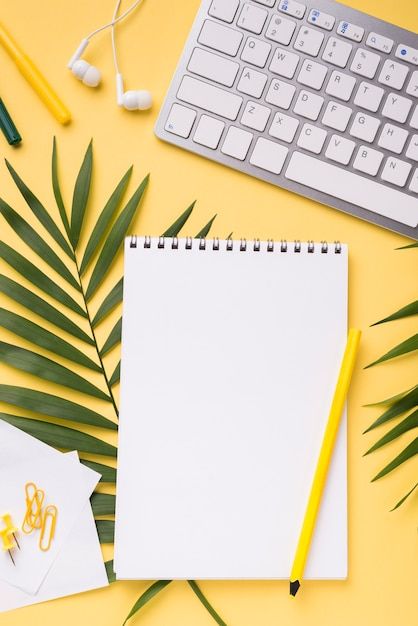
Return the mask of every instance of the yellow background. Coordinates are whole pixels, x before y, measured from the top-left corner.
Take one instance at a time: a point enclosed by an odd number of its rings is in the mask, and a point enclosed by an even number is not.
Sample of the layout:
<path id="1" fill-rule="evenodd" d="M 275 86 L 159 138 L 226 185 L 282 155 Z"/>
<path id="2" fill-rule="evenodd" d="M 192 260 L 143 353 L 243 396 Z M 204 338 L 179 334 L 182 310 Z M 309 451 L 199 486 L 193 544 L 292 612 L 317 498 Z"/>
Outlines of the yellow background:
<path id="1" fill-rule="evenodd" d="M 417 330 L 413 319 L 373 328 L 368 325 L 416 298 L 417 252 L 394 250 L 408 241 L 401 237 L 160 142 L 153 134 L 153 125 L 200 0 L 145 0 L 143 6 L 118 29 L 120 58 L 127 89 L 148 88 L 156 101 L 151 113 L 126 113 L 116 106 L 109 32 L 96 38 L 85 57 L 103 71 L 103 83 L 99 90 L 88 89 L 72 77 L 65 64 L 82 37 L 111 17 L 115 0 L 2 0 L 0 18 L 44 72 L 73 113 L 73 123 L 65 129 L 55 122 L 1 49 L 0 93 L 8 105 L 25 140 L 19 149 L 10 148 L 1 137 L 3 153 L 48 207 L 55 207 L 50 185 L 50 153 L 53 133 L 58 137 L 62 184 L 67 207 L 70 203 L 72 185 L 83 153 L 90 138 L 94 137 L 95 173 L 88 222 L 90 228 L 118 179 L 132 162 L 135 167 L 130 189 L 151 171 L 151 181 L 133 230 L 142 234 L 160 234 L 194 198 L 198 200 L 186 234 L 194 235 L 214 213 L 218 214 L 212 234 L 226 236 L 232 230 L 235 237 L 342 240 L 350 245 L 350 324 L 364 330 L 361 352 L 350 395 L 349 412 L 349 580 L 344 582 L 307 582 L 296 601 L 289 600 L 287 582 L 202 582 L 202 588 L 229 626 L 350 626 L 354 624 L 411 626 L 416 623 L 417 565 L 416 498 L 394 513 L 388 510 L 416 482 L 416 459 L 374 485 L 369 479 L 411 439 L 407 436 L 376 454 L 362 459 L 362 454 L 378 435 L 365 436 L 361 433 L 379 413 L 361 405 L 400 392 L 416 383 L 416 359 L 406 358 L 365 371 L 362 367 Z M 0 626 L 59 624 L 119 626 L 146 584 L 142 582 L 118 583 L 106 589 L 29 608 L 0 616 Z M 175 582 L 160 594 L 133 622 L 147 626 L 209 626 L 214 623 L 185 582 Z M 418 3 L 414 0 L 349 0 L 350 5 L 412 30 L 418 30 Z M 32 222 L 32 218 L 3 164 L 0 169 L 0 195 Z M 0 372 L 2 382 L 31 385 L 57 392 L 31 378 L 2 365 Z M 1 236 L 9 245 L 20 245 L 11 231 L 2 221 Z M 106 285 L 109 290 L 122 268 L 121 261 Z M 13 335 L 1 330 L 1 340 L 14 341 Z M 111 319 L 99 332 L 103 339 L 110 328 Z M 108 356 L 109 370 L 117 361 L 116 353 Z M 18 308 L 2 297 L 2 306 Z M 1 271 L 14 274 L 2 264 Z M 5 404 L 0 410 L 13 412 Z"/>

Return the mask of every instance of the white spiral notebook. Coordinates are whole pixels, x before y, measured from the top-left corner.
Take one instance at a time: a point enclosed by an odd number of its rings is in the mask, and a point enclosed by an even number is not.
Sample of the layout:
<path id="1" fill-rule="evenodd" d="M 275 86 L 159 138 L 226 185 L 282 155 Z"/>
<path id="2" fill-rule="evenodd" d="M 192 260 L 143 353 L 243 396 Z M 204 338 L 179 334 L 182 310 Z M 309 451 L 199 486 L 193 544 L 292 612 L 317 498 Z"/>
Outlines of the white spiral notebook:
<path id="1" fill-rule="evenodd" d="M 118 579 L 288 579 L 345 345 L 347 328 L 347 247 L 341 244 L 178 239 L 133 237 L 126 239 L 122 344 L 121 393 L 114 566 Z M 346 420 L 341 425 L 304 578 L 341 579 L 347 577 L 347 509 Z"/>

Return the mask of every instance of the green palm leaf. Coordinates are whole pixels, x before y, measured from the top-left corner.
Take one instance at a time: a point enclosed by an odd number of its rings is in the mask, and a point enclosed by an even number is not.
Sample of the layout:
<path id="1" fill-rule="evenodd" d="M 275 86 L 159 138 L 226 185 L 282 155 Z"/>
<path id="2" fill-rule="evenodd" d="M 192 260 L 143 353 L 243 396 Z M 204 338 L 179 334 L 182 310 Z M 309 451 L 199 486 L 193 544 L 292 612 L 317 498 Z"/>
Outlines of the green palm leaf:
<path id="1" fill-rule="evenodd" d="M 64 263 L 52 249 L 24 219 L 5 202 L 0 197 L 0 212 L 11 227 L 18 235 L 32 250 L 73 287 L 78 291 L 81 291 L 81 287 Z"/>
<path id="2" fill-rule="evenodd" d="M 51 167 L 52 183 L 54 195 L 61 219 L 68 237 L 70 238 L 70 227 L 64 203 L 63 201 L 59 183 L 58 172 L 57 154 L 56 139 L 54 135 L 53 142 L 52 162 Z"/>
<path id="3" fill-rule="evenodd" d="M 391 510 L 391 512 L 395 510 L 401 506 L 406 500 L 414 491 L 417 488 L 418 484 L 417 482 L 408 493 L 400 499 L 397 503 Z"/>
<path id="4" fill-rule="evenodd" d="M 114 484 L 116 481 L 116 469 L 113 467 L 83 459 L 80 459 L 80 462 L 88 467 L 93 470 L 99 473 L 101 476 L 100 482 Z"/>
<path id="5" fill-rule="evenodd" d="M 76 249 L 78 245 L 86 208 L 90 191 L 92 168 L 92 141 L 90 141 L 77 177 L 74 189 L 71 214 L 70 237 L 74 249 Z"/>
<path id="6" fill-rule="evenodd" d="M 122 323 L 122 319 L 120 317 L 112 329 L 104 345 L 100 352 L 101 357 L 103 357 L 114 347 L 121 341 Z"/>
<path id="7" fill-rule="evenodd" d="M 215 610 L 208 601 L 204 595 L 196 582 L 192 580 L 187 580 L 188 583 L 200 601 L 210 614 L 219 626 L 227 626 L 226 624 Z"/>
<path id="8" fill-rule="evenodd" d="M 109 234 L 104 244 L 92 274 L 86 293 L 86 299 L 90 300 L 103 280 L 117 253 L 136 212 L 149 180 L 149 175 L 147 175 L 135 192 L 123 210 L 118 217 Z"/>
<path id="9" fill-rule="evenodd" d="M 117 426 L 115 423 L 96 412 L 88 408 L 76 403 L 60 397 L 35 390 L 11 385 L 0 384 L 0 401 L 15 406 L 34 412 L 60 419 L 86 424 L 92 426 L 104 428 L 111 430 L 117 430 Z"/>
<path id="10" fill-rule="evenodd" d="M 117 457 L 117 449 L 113 446 L 99 439 L 80 431 L 51 423 L 4 413 L 0 413 L 0 418 L 30 435 L 33 436 L 47 444 L 60 449 L 74 450 L 78 450 L 82 452 L 113 457 Z"/>
<path id="11" fill-rule="evenodd" d="M 115 515 L 115 502 L 116 498 L 115 495 L 110 494 L 98 493 L 94 493 L 91 498 L 91 502 L 93 513 L 95 517 L 111 515 Z"/>
<path id="12" fill-rule="evenodd" d="M 69 257 L 74 261 L 74 253 L 66 240 L 45 208 L 38 199 L 25 184 L 8 161 L 6 160 L 7 167 L 15 183 L 26 202 L 34 214 L 47 231 Z"/>
<path id="13" fill-rule="evenodd" d="M 195 200 L 174 222 L 168 229 L 166 229 L 162 235 L 164 237 L 173 237 L 177 236 L 189 218 L 192 212 L 196 202 Z"/>
<path id="14" fill-rule="evenodd" d="M 397 425 L 386 433 L 383 437 L 376 442 L 365 454 L 366 455 L 374 451 L 388 443 L 392 441 L 401 435 L 410 430 L 418 427 L 418 410 L 416 410 L 409 415 Z"/>
<path id="15" fill-rule="evenodd" d="M 97 250 L 106 230 L 108 229 L 129 182 L 133 167 L 131 166 L 125 174 L 112 194 L 99 217 L 88 242 L 82 261 L 80 268 L 80 275 L 83 275 Z"/>
<path id="16" fill-rule="evenodd" d="M 94 340 L 90 337 L 73 322 L 54 307 L 32 292 L 6 276 L 0 274 L 0 292 L 3 293 L 36 314 L 75 337 L 91 345 L 95 344 Z"/>
<path id="17" fill-rule="evenodd" d="M 98 309 L 94 318 L 91 325 L 95 328 L 111 311 L 115 307 L 122 301 L 123 293 L 123 279 L 120 279 L 107 295 Z"/>
<path id="18" fill-rule="evenodd" d="M 401 393 L 381 401 L 364 405 L 366 407 L 391 406 L 397 401 L 405 396 L 411 391 L 417 388 L 418 388 L 418 385 L 415 386 Z"/>
<path id="19" fill-rule="evenodd" d="M 114 528 L 115 524 L 114 521 L 108 520 L 97 520 L 96 525 L 100 542 L 102 544 L 110 544 L 114 543 Z"/>
<path id="20" fill-rule="evenodd" d="M 413 351 L 418 350 L 418 333 L 405 340 L 386 353 L 381 357 L 364 368 L 366 369 L 375 365 L 383 362 L 406 354 Z"/>
<path id="21" fill-rule="evenodd" d="M 173 581 L 170 580 L 160 580 L 153 583 L 140 597 L 134 605 L 129 614 L 121 626 L 125 626 L 130 619 L 146 604 L 161 591 L 168 585 Z"/>
<path id="22" fill-rule="evenodd" d="M 411 389 L 411 391 L 404 395 L 385 411 L 369 428 L 364 431 L 364 434 L 394 418 L 410 410 L 418 405 L 418 386 Z"/>
<path id="23" fill-rule="evenodd" d="M 111 400 L 109 396 L 85 379 L 63 366 L 49 359 L 38 354 L 25 349 L 4 342 L 0 342 L 0 361 L 4 362 L 16 368 L 51 382 L 68 387 L 97 398 L 109 401 Z"/>
<path id="24" fill-rule="evenodd" d="M 120 381 L 120 368 L 121 364 L 120 361 L 119 361 L 109 381 L 110 386 L 112 387 Z"/>
<path id="25" fill-rule="evenodd" d="M 409 245 L 398 248 L 397 248 L 398 250 L 409 249 L 418 247 L 418 242 L 414 242 L 416 243 L 409 244 Z"/>
<path id="26" fill-rule="evenodd" d="M 394 313 L 383 319 L 371 325 L 374 326 L 391 321 L 392 321 L 415 315 L 418 315 L 418 300 L 417 300 L 403 307 Z"/>
<path id="27" fill-rule="evenodd" d="M 108 579 L 108 581 L 110 584 L 114 582 L 116 582 L 116 576 L 114 571 L 113 570 L 113 560 L 105 562 L 105 566 Z"/>
<path id="28" fill-rule="evenodd" d="M 19 253 L 3 242 L 0 241 L 0 257 L 31 283 L 49 295 L 59 302 L 83 317 L 87 317 L 85 310 L 70 296 L 52 280 L 32 263 Z"/>
<path id="29" fill-rule="evenodd" d="M 418 454 L 418 437 L 416 437 L 397 457 L 383 468 L 372 480 L 373 482 L 386 475 L 405 462 L 414 456 Z"/>
<path id="30" fill-rule="evenodd" d="M 19 315 L 1 308 L 0 309 L 0 325 L 19 336 L 58 355 L 97 372 L 103 371 L 100 366 L 71 344 L 49 331 Z"/>
<path id="31" fill-rule="evenodd" d="M 208 237 L 207 236 L 211 229 L 213 222 L 217 216 L 216 213 L 203 228 L 199 231 L 195 237 L 196 239 Z"/>

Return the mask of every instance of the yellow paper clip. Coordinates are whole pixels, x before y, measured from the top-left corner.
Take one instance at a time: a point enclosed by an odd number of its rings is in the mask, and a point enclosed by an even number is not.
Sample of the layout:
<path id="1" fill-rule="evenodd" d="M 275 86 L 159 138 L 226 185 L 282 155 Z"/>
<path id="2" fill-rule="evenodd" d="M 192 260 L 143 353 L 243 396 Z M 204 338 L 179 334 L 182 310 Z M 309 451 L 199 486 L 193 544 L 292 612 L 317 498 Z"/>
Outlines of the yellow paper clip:
<path id="1" fill-rule="evenodd" d="M 33 530 L 42 528 L 42 506 L 45 496 L 44 491 L 38 489 L 34 483 L 30 482 L 25 485 L 26 501 L 26 511 L 22 526 L 22 531 L 26 534 L 30 534 Z"/>
<path id="2" fill-rule="evenodd" d="M 57 518 L 58 511 L 56 506 L 52 505 L 48 505 L 45 509 L 42 520 L 42 523 L 39 541 L 39 546 L 40 550 L 45 552 L 49 550 L 55 535 L 56 522 Z M 45 540 L 45 535 L 48 530 L 48 538 L 49 539 Z"/>
<path id="3" fill-rule="evenodd" d="M 15 562 L 11 550 L 17 547 L 20 550 L 20 546 L 17 539 L 15 534 L 18 530 L 14 525 L 10 514 L 5 514 L 0 516 L 0 518 L 3 522 L 5 526 L 0 532 L 0 536 L 2 541 L 2 549 L 9 552 L 10 558 L 15 566 Z"/>

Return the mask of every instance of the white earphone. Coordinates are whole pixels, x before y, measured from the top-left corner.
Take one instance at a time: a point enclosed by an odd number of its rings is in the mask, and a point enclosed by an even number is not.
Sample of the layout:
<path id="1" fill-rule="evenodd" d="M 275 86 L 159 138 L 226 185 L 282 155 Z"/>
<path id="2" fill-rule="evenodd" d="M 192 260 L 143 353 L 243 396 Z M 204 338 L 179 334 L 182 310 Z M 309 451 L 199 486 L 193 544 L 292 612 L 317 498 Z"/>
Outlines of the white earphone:
<path id="1" fill-rule="evenodd" d="M 97 29 L 83 39 L 69 61 L 67 66 L 71 71 L 75 77 L 90 87 L 97 87 L 101 80 L 101 74 L 100 70 L 81 58 L 89 43 L 92 37 L 104 30 L 111 27 L 111 32 L 113 56 L 116 74 L 116 84 L 117 104 L 128 110 L 144 110 L 149 109 L 152 105 L 152 95 L 146 90 L 124 91 L 123 78 L 118 65 L 115 36 L 115 25 L 129 15 L 143 0 L 137 0 L 123 13 L 118 18 L 117 16 L 120 6 L 122 0 L 117 0 L 113 16 L 112 21 Z"/>

